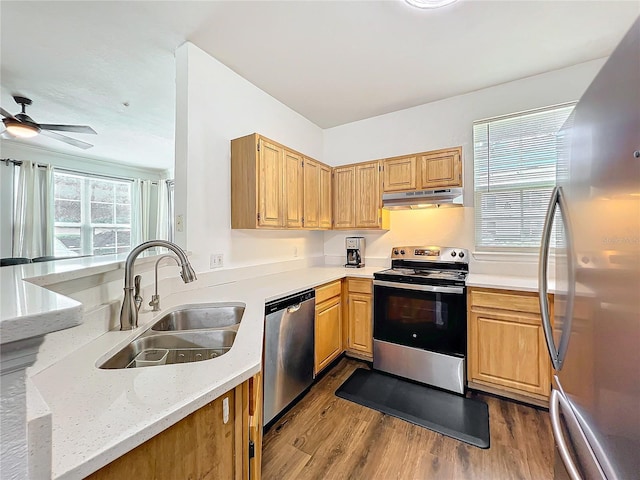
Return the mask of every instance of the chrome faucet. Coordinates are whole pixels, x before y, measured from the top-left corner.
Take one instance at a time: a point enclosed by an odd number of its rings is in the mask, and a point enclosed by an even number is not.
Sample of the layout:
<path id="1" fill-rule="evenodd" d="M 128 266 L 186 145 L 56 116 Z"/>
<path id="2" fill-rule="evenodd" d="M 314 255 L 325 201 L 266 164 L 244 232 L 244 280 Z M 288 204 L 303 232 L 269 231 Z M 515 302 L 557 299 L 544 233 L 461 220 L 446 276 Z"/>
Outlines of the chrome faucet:
<path id="1" fill-rule="evenodd" d="M 152 240 L 143 243 L 135 247 L 129 254 L 125 263 L 124 294 L 124 298 L 120 316 L 121 330 L 131 330 L 138 327 L 138 312 L 133 293 L 134 288 L 133 283 L 133 269 L 134 263 L 141 252 L 153 247 L 163 247 L 173 251 L 177 255 L 182 269 L 180 275 L 185 283 L 189 283 L 197 279 L 196 275 L 188 260 L 184 251 L 177 245 L 171 242 L 163 240 Z"/>
<path id="2" fill-rule="evenodd" d="M 152 297 L 151 301 L 149 302 L 149 306 L 151 306 L 153 311 L 160 311 L 160 297 L 158 293 L 158 268 L 159 264 L 162 260 L 166 258 L 170 258 L 174 260 L 178 266 L 180 263 L 178 258 L 173 255 L 168 254 L 166 255 L 161 255 L 155 263 L 155 293 Z"/>

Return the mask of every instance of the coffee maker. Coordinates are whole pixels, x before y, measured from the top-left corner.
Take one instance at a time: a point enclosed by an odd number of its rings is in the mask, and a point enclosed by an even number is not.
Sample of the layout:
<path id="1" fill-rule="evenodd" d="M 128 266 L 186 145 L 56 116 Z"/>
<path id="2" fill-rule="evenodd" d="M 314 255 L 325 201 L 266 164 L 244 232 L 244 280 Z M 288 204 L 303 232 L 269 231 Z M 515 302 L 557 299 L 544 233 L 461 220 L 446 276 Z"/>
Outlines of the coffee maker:
<path id="1" fill-rule="evenodd" d="M 364 262 L 365 252 L 365 237 L 346 237 L 346 252 L 347 262 L 344 267 L 355 268 L 360 268 L 365 266 Z"/>

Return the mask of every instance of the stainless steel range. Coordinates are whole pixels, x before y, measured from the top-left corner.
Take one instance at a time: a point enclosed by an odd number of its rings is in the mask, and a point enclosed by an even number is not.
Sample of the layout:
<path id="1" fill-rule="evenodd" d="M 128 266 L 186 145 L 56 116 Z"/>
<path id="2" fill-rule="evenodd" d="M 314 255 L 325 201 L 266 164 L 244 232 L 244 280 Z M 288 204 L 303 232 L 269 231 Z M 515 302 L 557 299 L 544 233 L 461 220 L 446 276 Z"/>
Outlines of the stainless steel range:
<path id="1" fill-rule="evenodd" d="M 465 367 L 467 328 L 466 280 L 468 272 L 468 251 L 460 248 L 425 246 L 406 246 L 392 248 L 392 268 L 374 274 L 374 369 L 382 371 L 462 394 L 465 387 Z"/>

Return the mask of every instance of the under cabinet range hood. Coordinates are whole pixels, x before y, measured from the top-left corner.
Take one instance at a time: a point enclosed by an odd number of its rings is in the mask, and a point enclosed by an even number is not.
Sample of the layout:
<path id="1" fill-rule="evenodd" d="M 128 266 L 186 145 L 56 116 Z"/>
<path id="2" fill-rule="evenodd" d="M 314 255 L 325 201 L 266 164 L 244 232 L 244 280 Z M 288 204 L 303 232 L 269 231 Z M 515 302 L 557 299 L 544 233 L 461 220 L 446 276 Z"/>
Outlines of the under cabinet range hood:
<path id="1" fill-rule="evenodd" d="M 382 195 L 383 204 L 383 208 L 391 210 L 431 208 L 436 207 L 458 207 L 463 205 L 463 188 L 444 188 L 438 189 L 396 193 L 387 193 Z"/>

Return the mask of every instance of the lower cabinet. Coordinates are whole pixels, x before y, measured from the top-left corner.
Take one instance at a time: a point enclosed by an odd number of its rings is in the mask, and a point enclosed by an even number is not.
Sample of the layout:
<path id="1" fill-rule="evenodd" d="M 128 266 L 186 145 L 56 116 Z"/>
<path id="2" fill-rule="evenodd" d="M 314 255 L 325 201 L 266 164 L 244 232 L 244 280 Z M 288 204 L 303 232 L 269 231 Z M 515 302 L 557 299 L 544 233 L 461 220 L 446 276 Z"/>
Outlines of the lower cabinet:
<path id="1" fill-rule="evenodd" d="M 350 353 L 370 359 L 373 357 L 373 322 L 372 281 L 367 279 L 346 278 L 347 288 L 346 287 L 347 304 L 346 312 L 348 328 L 346 347 Z"/>
<path id="2" fill-rule="evenodd" d="M 320 372 L 342 353 L 342 320 L 341 281 L 339 280 L 329 284 L 316 288 L 315 327 L 315 354 L 314 371 L 316 374 Z"/>
<path id="3" fill-rule="evenodd" d="M 537 293 L 477 288 L 469 288 L 468 343 L 468 379 L 470 387 L 546 406 L 550 395 L 551 367 L 542 326 Z"/>
<path id="4" fill-rule="evenodd" d="M 227 479 L 244 480 L 260 478 L 259 456 L 249 459 L 249 442 L 253 441 L 257 455 L 261 449 L 262 426 L 256 429 L 251 427 L 261 422 L 261 401 L 258 401 L 260 380 L 258 375 L 216 399 L 86 478 L 90 480 L 118 480 L 132 478 L 143 480 L 164 479 L 187 479 L 200 480 Z M 228 418 L 223 413 L 228 407 Z"/>

